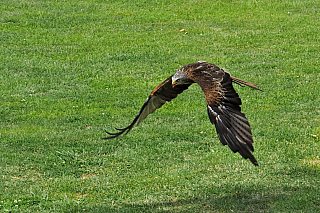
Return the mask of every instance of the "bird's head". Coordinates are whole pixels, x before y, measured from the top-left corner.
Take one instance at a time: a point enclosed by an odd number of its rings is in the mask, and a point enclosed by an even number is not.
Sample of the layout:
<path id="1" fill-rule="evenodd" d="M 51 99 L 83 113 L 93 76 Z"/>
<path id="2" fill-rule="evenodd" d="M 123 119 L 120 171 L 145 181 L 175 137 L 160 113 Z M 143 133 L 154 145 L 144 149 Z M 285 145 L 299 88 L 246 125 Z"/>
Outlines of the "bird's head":
<path id="1" fill-rule="evenodd" d="M 178 85 L 189 84 L 195 83 L 190 79 L 189 79 L 183 69 L 179 69 L 172 77 L 172 86 L 174 87 Z"/>

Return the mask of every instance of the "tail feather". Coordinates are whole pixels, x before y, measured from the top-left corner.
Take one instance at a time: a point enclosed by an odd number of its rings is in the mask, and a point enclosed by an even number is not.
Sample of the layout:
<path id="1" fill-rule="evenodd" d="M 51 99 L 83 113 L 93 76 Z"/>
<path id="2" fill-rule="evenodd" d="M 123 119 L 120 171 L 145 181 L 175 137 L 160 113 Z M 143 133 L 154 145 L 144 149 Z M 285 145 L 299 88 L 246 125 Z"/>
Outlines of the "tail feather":
<path id="1" fill-rule="evenodd" d="M 229 77 L 233 80 L 231 81 L 233 81 L 242 85 L 245 85 L 258 90 L 262 91 L 264 90 L 259 89 L 255 84 L 241 80 L 232 76 Z"/>

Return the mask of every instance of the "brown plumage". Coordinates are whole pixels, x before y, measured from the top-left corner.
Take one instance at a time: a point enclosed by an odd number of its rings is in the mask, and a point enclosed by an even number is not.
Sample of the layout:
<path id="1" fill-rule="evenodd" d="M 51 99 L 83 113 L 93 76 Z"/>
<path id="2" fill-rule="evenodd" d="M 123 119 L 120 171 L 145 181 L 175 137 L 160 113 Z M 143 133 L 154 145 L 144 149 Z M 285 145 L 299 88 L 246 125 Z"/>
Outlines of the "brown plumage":
<path id="1" fill-rule="evenodd" d="M 246 85 L 255 89 L 260 90 L 256 85 L 233 77 L 227 72 L 215 65 L 200 60 L 199 62 L 187 65 L 181 68 L 173 75 L 168 78 L 155 88 L 145 102 L 138 114 L 130 125 L 121 129 L 115 128 L 120 132 L 114 133 L 107 132 L 110 136 L 102 139 L 109 139 L 117 137 L 123 133 L 127 133 L 132 129 L 135 124 L 137 125 L 150 114 L 163 105 L 166 101 L 170 101 L 175 98 L 193 83 L 196 83 L 200 86 L 204 93 L 207 101 L 207 110 L 211 123 L 215 125 L 218 136 L 223 145 L 228 145 L 233 152 L 239 152 L 245 159 L 249 158 L 254 165 L 259 165 L 252 153 L 254 150 L 252 145 L 253 141 L 250 126 L 246 117 L 240 110 L 241 100 L 232 85 L 232 82 L 242 85 Z"/>

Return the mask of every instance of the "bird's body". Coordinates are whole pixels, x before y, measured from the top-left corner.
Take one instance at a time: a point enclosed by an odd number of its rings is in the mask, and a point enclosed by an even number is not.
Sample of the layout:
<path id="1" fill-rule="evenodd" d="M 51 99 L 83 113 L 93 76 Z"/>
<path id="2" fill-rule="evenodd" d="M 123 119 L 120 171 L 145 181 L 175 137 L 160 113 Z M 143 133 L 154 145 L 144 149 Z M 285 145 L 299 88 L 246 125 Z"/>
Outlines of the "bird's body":
<path id="1" fill-rule="evenodd" d="M 215 125 L 220 140 L 223 145 L 228 145 L 233 152 L 239 152 L 245 159 L 249 158 L 254 165 L 259 165 L 252 154 L 253 148 L 252 144 L 253 142 L 250 126 L 246 117 L 240 110 L 241 100 L 231 84 L 234 82 L 260 90 L 256 85 L 233 77 L 222 69 L 215 65 L 202 61 L 196 62 L 198 63 L 189 64 L 181 68 L 173 75 L 168 78 L 155 88 L 145 102 L 135 119 L 128 127 L 121 129 L 116 129 L 120 132 L 114 133 L 107 132 L 110 136 L 102 139 L 109 139 L 117 137 L 122 134 L 131 130 L 135 124 L 138 124 L 150 114 L 163 105 L 166 101 L 170 101 L 175 98 L 192 84 L 197 83 L 201 88 L 205 95 L 207 102 L 207 109 L 210 121 Z"/>

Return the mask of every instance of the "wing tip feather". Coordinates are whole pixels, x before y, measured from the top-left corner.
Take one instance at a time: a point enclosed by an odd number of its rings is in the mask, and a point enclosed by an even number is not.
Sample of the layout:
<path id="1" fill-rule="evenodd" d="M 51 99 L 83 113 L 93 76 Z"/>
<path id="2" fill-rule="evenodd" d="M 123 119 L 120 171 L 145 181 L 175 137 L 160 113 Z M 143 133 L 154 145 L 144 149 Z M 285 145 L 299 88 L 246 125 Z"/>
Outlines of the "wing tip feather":
<path id="1" fill-rule="evenodd" d="M 120 132 L 113 133 L 109 132 L 106 129 L 105 131 L 108 135 L 112 135 L 108 137 L 100 138 L 103 140 L 112 139 L 117 137 L 125 133 L 126 134 L 131 130 L 134 124 L 134 123 L 129 126 L 125 128 L 114 128 Z"/>
<path id="2" fill-rule="evenodd" d="M 215 124 L 216 129 L 218 136 L 220 140 L 223 145 L 228 145 L 231 150 L 235 153 L 238 152 L 245 159 L 249 158 L 252 163 L 256 166 L 258 166 L 258 163 L 252 153 L 254 150 L 252 143 L 253 143 L 251 129 L 250 131 L 250 126 L 244 114 L 238 114 L 242 116 L 234 116 L 235 110 L 230 110 L 229 108 L 213 106 L 207 105 L 208 112 L 209 118 L 212 124 Z"/>

